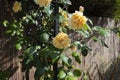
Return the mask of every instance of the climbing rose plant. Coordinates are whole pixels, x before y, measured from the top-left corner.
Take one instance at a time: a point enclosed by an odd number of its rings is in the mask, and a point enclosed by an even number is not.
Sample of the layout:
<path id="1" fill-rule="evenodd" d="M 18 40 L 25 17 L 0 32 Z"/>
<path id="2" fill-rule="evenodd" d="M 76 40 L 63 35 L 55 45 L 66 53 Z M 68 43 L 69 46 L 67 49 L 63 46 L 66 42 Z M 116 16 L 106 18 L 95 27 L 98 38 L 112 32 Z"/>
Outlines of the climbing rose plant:
<path id="1" fill-rule="evenodd" d="M 88 52 L 92 50 L 87 44 L 88 40 L 92 40 L 99 43 L 100 44 L 105 46 L 108 47 L 106 43 L 100 39 L 99 40 L 98 35 L 102 37 L 106 37 L 109 36 L 110 29 L 106 29 L 99 26 L 93 26 L 92 21 L 84 15 L 84 9 L 81 5 L 79 11 L 75 11 L 75 13 L 70 14 L 67 10 L 68 6 L 73 4 L 68 0 L 60 0 L 57 4 L 55 0 L 22 0 L 20 1 L 14 1 L 13 4 L 12 11 L 15 17 L 12 22 L 5 20 L 3 23 L 6 28 L 5 34 L 10 35 L 15 42 L 15 46 L 17 50 L 21 50 L 23 52 L 20 56 L 21 59 L 22 57 L 21 65 L 22 63 L 22 71 L 29 72 L 29 70 L 33 67 L 35 68 L 35 72 L 34 76 L 35 80 L 53 80 L 55 75 L 53 68 L 54 63 L 58 63 L 58 76 L 57 74 L 58 80 L 77 80 L 81 75 L 82 73 L 84 76 L 84 71 L 82 71 L 74 65 L 72 65 L 73 61 L 79 64 L 81 64 L 81 57 L 83 56 L 87 56 Z M 54 30 L 55 26 L 54 22 L 58 20 L 59 22 L 58 26 L 59 28 L 59 32 L 55 36 Z M 56 4 L 59 8 L 59 11 L 56 15 L 55 11 L 55 8 Z M 70 35 L 73 33 L 77 34 L 77 39 Z M 68 50 L 70 51 L 68 55 L 64 52 Z M 90 25 L 92 26 L 90 28 L 89 24 Z M 78 50 L 80 51 L 78 53 L 77 49 Z"/>

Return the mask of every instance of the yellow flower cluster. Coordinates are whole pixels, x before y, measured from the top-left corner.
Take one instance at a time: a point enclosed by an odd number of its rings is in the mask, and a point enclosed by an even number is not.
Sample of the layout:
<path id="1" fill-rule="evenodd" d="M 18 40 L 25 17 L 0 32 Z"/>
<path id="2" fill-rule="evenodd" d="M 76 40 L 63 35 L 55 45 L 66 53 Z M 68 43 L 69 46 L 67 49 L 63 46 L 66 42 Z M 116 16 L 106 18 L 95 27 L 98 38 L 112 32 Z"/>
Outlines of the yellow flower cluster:
<path id="1" fill-rule="evenodd" d="M 59 48 L 57 49 L 62 49 L 66 48 L 70 46 L 71 41 L 67 34 L 66 34 L 62 32 L 61 32 L 57 34 L 55 38 L 54 37 L 52 42 L 54 47 Z"/>
<path id="2" fill-rule="evenodd" d="M 16 12 L 17 14 L 17 12 L 22 10 L 21 3 L 17 1 L 15 1 L 12 8 L 15 14 Z"/>
<path id="3" fill-rule="evenodd" d="M 40 7 L 44 7 L 50 4 L 52 0 L 34 0 L 36 4 L 40 6 Z"/>
<path id="4" fill-rule="evenodd" d="M 85 23 L 86 23 L 87 19 L 84 15 L 83 17 L 83 12 L 77 11 L 76 12 L 72 14 L 72 16 L 69 21 L 69 25 L 71 29 L 79 29 L 83 28 Z"/>
<path id="5" fill-rule="evenodd" d="M 61 11 L 59 11 L 63 17 L 64 18 L 62 22 L 62 25 L 60 26 L 68 26 L 68 13 L 65 11 L 61 9 L 59 10 Z"/>

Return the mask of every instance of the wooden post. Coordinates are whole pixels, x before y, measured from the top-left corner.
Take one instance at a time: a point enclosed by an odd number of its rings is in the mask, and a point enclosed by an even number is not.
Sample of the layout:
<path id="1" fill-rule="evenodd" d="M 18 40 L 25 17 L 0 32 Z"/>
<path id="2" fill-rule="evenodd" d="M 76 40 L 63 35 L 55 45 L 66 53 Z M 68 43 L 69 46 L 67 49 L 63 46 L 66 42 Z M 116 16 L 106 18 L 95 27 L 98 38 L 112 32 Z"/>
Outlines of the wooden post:
<path id="1" fill-rule="evenodd" d="M 55 7 L 54 11 L 55 11 L 56 20 L 54 22 L 54 35 L 55 37 L 58 33 L 58 32 L 59 26 L 58 28 L 59 22 L 59 16 L 56 15 L 59 13 L 59 9 L 58 2 L 60 0 L 56 0 L 55 3 Z M 54 80 L 58 80 L 57 76 L 58 74 L 58 63 L 56 61 L 53 66 L 54 74 Z"/>

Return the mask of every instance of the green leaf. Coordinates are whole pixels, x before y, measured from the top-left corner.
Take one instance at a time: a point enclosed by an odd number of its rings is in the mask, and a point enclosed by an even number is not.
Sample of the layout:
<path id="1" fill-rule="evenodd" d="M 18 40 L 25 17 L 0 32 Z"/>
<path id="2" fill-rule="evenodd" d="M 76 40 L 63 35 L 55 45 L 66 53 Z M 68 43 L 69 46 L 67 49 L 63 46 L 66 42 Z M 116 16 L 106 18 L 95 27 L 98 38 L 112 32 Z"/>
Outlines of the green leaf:
<path id="1" fill-rule="evenodd" d="M 92 37 L 93 41 L 96 42 L 98 42 L 101 46 L 102 44 L 100 39 L 96 37 Z"/>
<path id="2" fill-rule="evenodd" d="M 61 54 L 60 59 L 61 57 L 61 59 L 67 66 L 71 66 L 71 64 L 72 60 L 64 54 Z"/>
<path id="3" fill-rule="evenodd" d="M 91 35 L 90 34 L 87 30 L 81 29 L 75 31 L 77 32 L 84 37 L 87 38 Z"/>
<path id="4" fill-rule="evenodd" d="M 58 75 L 58 78 L 61 79 L 65 78 L 66 74 L 64 71 L 60 71 Z"/>
<path id="5" fill-rule="evenodd" d="M 4 26 L 7 27 L 9 23 L 7 20 L 4 20 L 3 23 Z"/>
<path id="6" fill-rule="evenodd" d="M 84 57 L 86 57 L 88 53 L 88 49 L 84 48 L 83 49 L 82 47 L 81 52 Z"/>
<path id="7" fill-rule="evenodd" d="M 95 26 L 94 25 L 93 30 L 97 31 L 99 35 L 106 37 L 110 36 L 109 35 L 110 30 L 108 29 L 103 28 L 99 26 Z"/>
<path id="8" fill-rule="evenodd" d="M 13 30 L 11 36 L 15 36 L 16 32 L 17 31 Z"/>
<path id="9" fill-rule="evenodd" d="M 100 40 L 96 37 L 92 37 L 93 41 L 96 42 Z"/>
<path id="10" fill-rule="evenodd" d="M 17 30 L 16 33 L 16 35 L 20 35 L 21 34 L 19 30 Z"/>
<path id="11" fill-rule="evenodd" d="M 89 31 L 92 32 L 92 30 L 88 24 L 86 24 L 88 23 L 84 24 L 84 29 Z"/>
<path id="12" fill-rule="evenodd" d="M 99 39 L 96 37 L 92 37 L 92 39 L 96 42 L 97 42 L 101 45 L 105 46 L 105 47 L 109 48 L 109 47 L 104 41 Z"/>
<path id="13" fill-rule="evenodd" d="M 60 55 L 59 53 L 55 51 L 56 52 L 51 52 L 50 57 L 51 55 L 52 62 L 56 62 L 58 59 Z"/>
<path id="14" fill-rule="evenodd" d="M 66 76 L 65 80 L 77 80 L 77 78 L 73 76 Z"/>
<path id="15" fill-rule="evenodd" d="M 73 72 L 74 76 L 80 77 L 82 73 L 81 72 L 79 69 L 75 69 Z"/>
<path id="16" fill-rule="evenodd" d="M 16 43 L 18 44 L 15 44 L 15 48 L 18 50 L 21 50 L 22 48 L 22 47 L 20 43 Z"/>
<path id="17" fill-rule="evenodd" d="M 74 41 L 73 45 L 77 46 L 80 45 L 80 41 Z"/>
<path id="18" fill-rule="evenodd" d="M 75 58 L 75 62 L 76 60 L 80 65 L 81 63 L 81 58 L 78 54 Z"/>
<path id="19" fill-rule="evenodd" d="M 48 15 L 46 16 L 50 16 L 52 12 L 51 8 L 50 10 L 50 5 L 49 5 L 45 7 L 44 8 L 44 12 Z"/>
<path id="20" fill-rule="evenodd" d="M 84 73 L 84 78 L 83 76 L 84 80 L 88 80 L 88 77 L 87 73 Z"/>
<path id="21" fill-rule="evenodd" d="M 77 46 L 78 50 L 79 49 L 83 46 L 80 42 L 81 41 L 75 41 L 74 40 L 73 45 Z"/>
<path id="22" fill-rule="evenodd" d="M 92 27 L 93 25 L 93 24 L 92 20 L 88 19 L 88 23 L 89 22 Z"/>
<path id="23" fill-rule="evenodd" d="M 103 45 L 108 48 L 109 48 L 109 47 L 105 42 L 101 40 L 102 45 Z"/>
<path id="24" fill-rule="evenodd" d="M 9 30 L 5 31 L 5 34 L 11 35 L 12 34 L 12 30 Z"/>
<path id="25" fill-rule="evenodd" d="M 74 57 L 77 57 L 78 55 L 78 53 L 76 52 L 72 52 L 72 56 Z"/>
<path id="26" fill-rule="evenodd" d="M 72 76 L 73 76 L 73 72 L 67 72 L 67 75 Z"/>
<path id="27" fill-rule="evenodd" d="M 109 30 L 104 29 L 100 29 L 99 32 L 99 34 L 105 37 L 108 37 L 109 35 Z"/>
<path id="28" fill-rule="evenodd" d="M 59 21 L 60 23 L 64 22 L 64 16 L 60 15 L 59 15 Z"/>

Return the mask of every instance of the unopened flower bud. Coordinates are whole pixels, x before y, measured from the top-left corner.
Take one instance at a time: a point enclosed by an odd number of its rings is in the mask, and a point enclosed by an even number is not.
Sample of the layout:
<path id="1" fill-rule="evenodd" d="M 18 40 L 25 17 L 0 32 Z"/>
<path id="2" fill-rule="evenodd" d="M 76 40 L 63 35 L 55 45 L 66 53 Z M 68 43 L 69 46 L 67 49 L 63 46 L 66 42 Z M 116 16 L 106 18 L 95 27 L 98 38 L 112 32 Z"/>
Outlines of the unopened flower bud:
<path id="1" fill-rule="evenodd" d="M 84 7 L 82 6 L 80 6 L 79 9 L 80 12 L 84 12 Z"/>
<path id="2" fill-rule="evenodd" d="M 71 49 L 72 51 L 76 51 L 77 49 L 77 47 L 76 46 L 72 46 Z"/>

